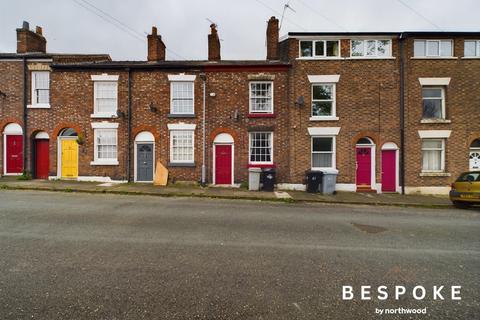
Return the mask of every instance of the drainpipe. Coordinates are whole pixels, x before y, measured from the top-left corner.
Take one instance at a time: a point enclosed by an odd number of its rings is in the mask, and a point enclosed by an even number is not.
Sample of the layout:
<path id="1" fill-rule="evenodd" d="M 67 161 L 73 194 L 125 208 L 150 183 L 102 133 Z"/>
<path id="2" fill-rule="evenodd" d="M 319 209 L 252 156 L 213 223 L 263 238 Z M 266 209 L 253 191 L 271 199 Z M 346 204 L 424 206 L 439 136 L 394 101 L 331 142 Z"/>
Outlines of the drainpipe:
<path id="1" fill-rule="evenodd" d="M 27 145 L 28 141 L 27 134 L 27 128 L 28 130 L 27 121 L 28 118 L 27 113 L 27 101 L 28 97 L 27 86 L 28 77 L 27 62 L 27 58 L 23 56 L 23 149 L 23 171 L 25 172 L 27 168 L 27 162 L 28 158 L 27 151 Z"/>
<path id="2" fill-rule="evenodd" d="M 404 95 L 405 91 L 404 74 L 404 67 L 405 59 L 404 61 L 405 49 L 404 47 L 405 43 L 405 36 L 402 32 L 399 37 L 400 53 L 400 75 L 399 73 L 400 81 L 400 95 L 399 99 L 400 103 L 400 176 L 401 192 L 403 196 L 405 193 L 405 119 L 405 106 Z"/>
<path id="3" fill-rule="evenodd" d="M 128 183 L 129 182 L 131 182 L 131 174 L 130 176 L 131 169 L 131 132 L 132 114 L 131 109 L 132 111 L 131 102 L 131 69 L 127 67 L 128 77 L 128 86 L 127 107 L 127 151 L 128 149 L 127 156 L 126 175 Z"/>
<path id="4" fill-rule="evenodd" d="M 203 141 L 202 156 L 201 179 L 201 185 L 204 186 L 206 185 L 206 74 L 203 73 L 199 75 L 203 82 L 203 106 L 202 127 L 202 137 Z"/>

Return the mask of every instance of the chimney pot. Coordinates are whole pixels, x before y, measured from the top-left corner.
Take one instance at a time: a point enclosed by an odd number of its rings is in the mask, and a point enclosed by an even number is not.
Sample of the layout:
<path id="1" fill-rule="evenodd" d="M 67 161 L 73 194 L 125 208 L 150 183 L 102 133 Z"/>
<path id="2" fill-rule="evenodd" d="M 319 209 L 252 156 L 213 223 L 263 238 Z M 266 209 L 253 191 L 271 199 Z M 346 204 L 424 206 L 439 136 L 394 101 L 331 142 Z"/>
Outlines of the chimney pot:
<path id="1" fill-rule="evenodd" d="M 42 27 L 38 26 L 36 26 L 36 32 L 38 35 L 42 35 Z"/>
<path id="2" fill-rule="evenodd" d="M 156 26 L 152 26 L 152 35 L 157 35 L 157 27 Z"/>
<path id="3" fill-rule="evenodd" d="M 27 30 L 29 30 L 29 23 L 27 21 L 23 21 L 22 25 L 22 29 Z"/>
<path id="4" fill-rule="evenodd" d="M 221 60 L 220 47 L 220 42 L 217 30 L 217 25 L 212 23 L 210 26 L 211 30 L 211 32 L 208 36 L 208 60 L 211 61 L 217 61 Z"/>

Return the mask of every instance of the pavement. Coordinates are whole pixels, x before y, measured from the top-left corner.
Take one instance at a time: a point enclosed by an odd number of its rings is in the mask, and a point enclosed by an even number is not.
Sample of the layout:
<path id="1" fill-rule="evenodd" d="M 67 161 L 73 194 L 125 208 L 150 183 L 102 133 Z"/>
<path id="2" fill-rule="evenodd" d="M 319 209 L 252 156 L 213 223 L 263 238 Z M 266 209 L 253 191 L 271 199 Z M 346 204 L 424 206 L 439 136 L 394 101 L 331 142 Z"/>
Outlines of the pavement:
<path id="1" fill-rule="evenodd" d="M 480 312 L 480 212 L 474 210 L 442 209 L 311 203 L 295 203 L 175 197 L 130 196 L 126 195 L 44 192 L 21 190 L 0 190 L 0 319 L 8 319 L 235 319 L 394 319 L 477 319 Z M 426 315 L 375 315 L 376 309 L 388 310 L 399 307 L 425 309 Z M 410 291 L 417 285 L 425 286 L 427 294 L 423 300 L 415 300 Z M 372 285 L 372 300 L 360 300 L 360 285 Z M 343 301 L 341 292 L 344 285 L 354 286 L 354 300 Z M 444 300 L 434 300 L 431 293 L 434 285 L 444 285 Z M 461 285 L 461 300 L 453 301 L 449 298 L 451 285 Z M 392 297 L 395 284 L 405 286 L 408 292 L 397 301 Z M 376 287 L 386 285 L 390 296 L 386 301 L 376 298 Z"/>
<path id="2" fill-rule="evenodd" d="M 325 195 L 317 193 L 309 193 L 301 191 L 277 191 L 273 192 L 255 191 L 249 191 L 242 188 L 206 187 L 190 184 L 171 184 L 165 187 L 141 183 L 113 183 L 83 182 L 68 180 L 19 180 L 14 177 L 2 177 L 0 181 L 0 188 L 16 190 L 20 189 L 29 190 L 59 191 L 68 192 L 103 193 L 137 195 L 146 195 L 170 197 L 199 197 L 229 199 L 260 200 L 267 201 L 336 203 L 366 205 L 412 206 L 417 207 L 451 208 L 452 204 L 447 196 L 423 195 L 404 195 L 393 193 L 378 194 L 374 193 L 339 192 L 333 195 Z"/>

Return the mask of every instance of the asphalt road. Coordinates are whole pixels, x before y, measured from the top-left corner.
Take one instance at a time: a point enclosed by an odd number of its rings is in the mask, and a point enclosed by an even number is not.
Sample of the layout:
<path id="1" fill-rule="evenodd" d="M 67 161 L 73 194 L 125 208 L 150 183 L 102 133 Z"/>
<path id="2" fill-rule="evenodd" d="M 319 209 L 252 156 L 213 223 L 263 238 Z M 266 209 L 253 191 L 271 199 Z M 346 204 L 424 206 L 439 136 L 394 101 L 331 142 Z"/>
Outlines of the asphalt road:
<path id="1" fill-rule="evenodd" d="M 305 205 L 181 198 L 177 199 L 139 196 L 99 195 L 19 191 L 0 191 L 0 319 L 335 319 L 480 319 L 480 211 L 332 205 Z M 426 308 L 427 315 L 375 315 L 375 309 L 407 308 Z M 374 294 L 372 301 L 360 300 L 360 285 L 370 285 Z M 410 289 L 418 285 L 425 287 L 428 295 L 422 300 L 414 300 Z M 354 286 L 354 300 L 342 301 L 342 285 Z M 376 298 L 376 288 L 381 285 L 388 286 L 389 299 L 383 301 Z M 433 285 L 444 285 L 443 294 L 445 300 L 432 300 Z M 450 301 L 450 286 L 461 285 L 461 300 Z M 408 292 L 397 300 L 392 297 L 395 284 L 405 286 Z"/>

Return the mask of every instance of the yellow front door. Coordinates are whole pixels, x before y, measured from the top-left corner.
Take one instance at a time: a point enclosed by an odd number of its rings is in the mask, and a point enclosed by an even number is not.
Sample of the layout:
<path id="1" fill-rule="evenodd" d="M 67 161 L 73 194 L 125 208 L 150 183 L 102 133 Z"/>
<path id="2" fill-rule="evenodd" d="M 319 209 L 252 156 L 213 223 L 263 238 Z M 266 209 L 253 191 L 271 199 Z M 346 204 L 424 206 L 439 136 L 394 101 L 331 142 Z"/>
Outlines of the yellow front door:
<path id="1" fill-rule="evenodd" d="M 78 175 L 78 146 L 76 140 L 61 140 L 61 162 L 62 178 L 76 178 Z"/>

